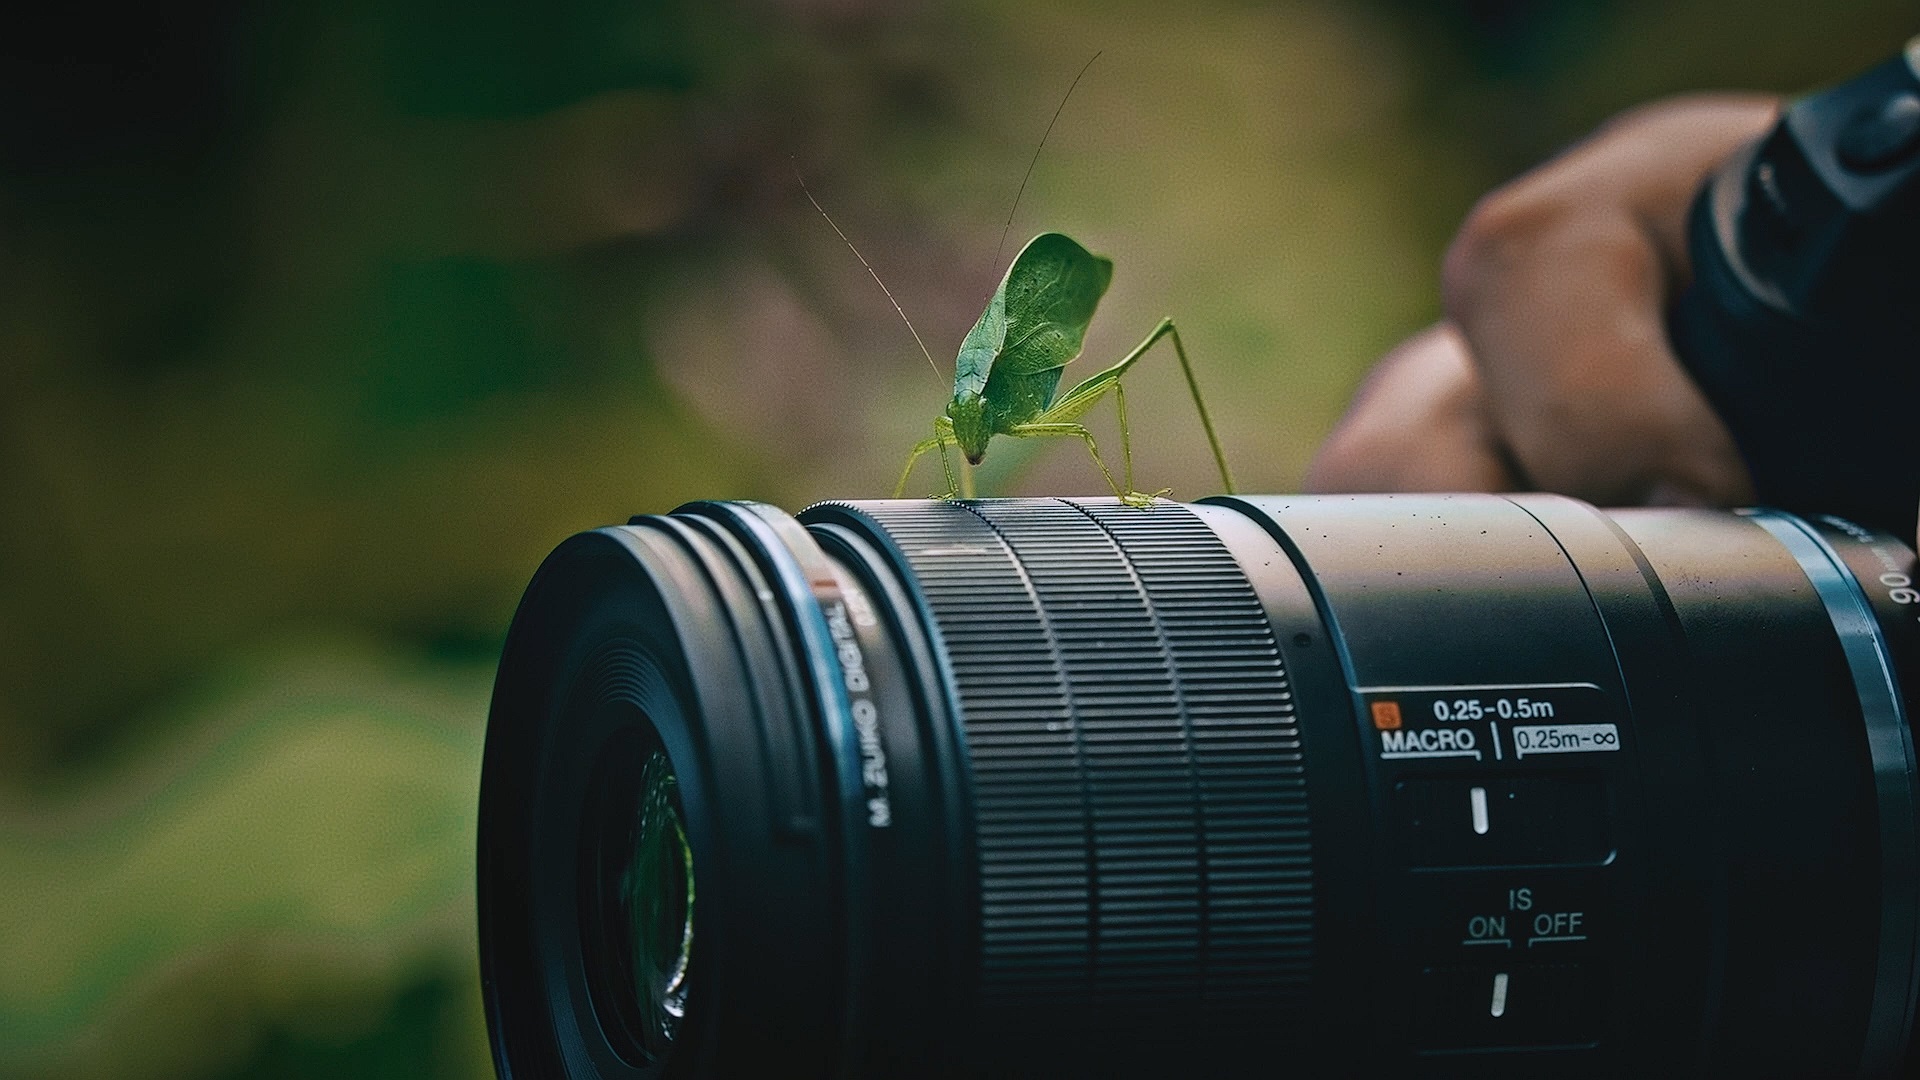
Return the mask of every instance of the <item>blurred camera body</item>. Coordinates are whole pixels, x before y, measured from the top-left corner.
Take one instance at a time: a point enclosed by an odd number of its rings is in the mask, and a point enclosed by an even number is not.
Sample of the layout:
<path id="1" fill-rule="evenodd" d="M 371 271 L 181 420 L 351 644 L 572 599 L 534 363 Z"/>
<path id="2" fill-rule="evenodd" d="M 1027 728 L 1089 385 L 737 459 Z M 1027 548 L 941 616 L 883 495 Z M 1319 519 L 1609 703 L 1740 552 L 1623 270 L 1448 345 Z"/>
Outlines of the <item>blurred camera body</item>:
<path id="1" fill-rule="evenodd" d="M 1729 428 L 1749 467 L 1761 502 L 1802 512 L 1835 513 L 1901 533 L 1912 532 L 1920 499 L 1920 467 L 1916 467 L 1913 418 L 1920 401 L 1920 124 L 1920 38 L 1905 53 L 1853 80 L 1795 102 L 1770 134 L 1734 156 L 1704 186 L 1689 217 L 1689 245 L 1696 279 L 1671 312 L 1670 331 L 1677 353 Z"/>

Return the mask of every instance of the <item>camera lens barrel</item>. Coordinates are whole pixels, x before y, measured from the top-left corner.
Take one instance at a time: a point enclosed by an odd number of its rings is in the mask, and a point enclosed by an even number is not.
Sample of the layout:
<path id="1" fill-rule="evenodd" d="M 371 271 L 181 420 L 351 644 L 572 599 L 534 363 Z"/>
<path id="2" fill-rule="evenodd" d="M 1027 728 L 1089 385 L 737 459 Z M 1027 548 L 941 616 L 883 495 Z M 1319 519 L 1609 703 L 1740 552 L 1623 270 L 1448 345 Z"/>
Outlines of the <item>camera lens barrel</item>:
<path id="1" fill-rule="evenodd" d="M 1497 1076 L 1667 1074 L 1893 1076 L 1909 1054 L 1920 925 L 1920 806 L 1906 692 L 1916 676 L 1914 554 L 1896 539 L 1847 522 L 1770 512 L 1608 511 L 1554 496 L 1237 497 L 1139 510 L 1107 499 L 825 503 L 795 518 L 760 504 L 702 503 L 569 539 L 543 565 L 514 619 L 496 686 L 483 771 L 479 875 L 483 974 L 496 1062 L 503 1077 L 1308 1075 Z"/>

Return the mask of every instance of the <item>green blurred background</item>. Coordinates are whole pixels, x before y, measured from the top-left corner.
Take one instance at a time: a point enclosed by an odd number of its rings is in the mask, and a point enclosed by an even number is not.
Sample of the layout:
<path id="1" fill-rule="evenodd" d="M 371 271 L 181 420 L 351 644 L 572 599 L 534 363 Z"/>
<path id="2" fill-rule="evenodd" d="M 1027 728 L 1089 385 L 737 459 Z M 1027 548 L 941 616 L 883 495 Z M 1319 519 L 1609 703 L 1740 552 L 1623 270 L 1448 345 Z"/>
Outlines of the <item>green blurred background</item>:
<path id="1" fill-rule="evenodd" d="M 1475 195 L 1633 103 L 1703 87 L 1800 90 L 1882 60 L 1920 25 L 1912 0 L 1690 0 L 1605 4 L 1550 0 L 890 4 L 881 0 L 196 2 L 121 16 L 79 5 L 17 17 L 0 40 L 0 1077 L 485 1077 L 488 1073 L 474 959 L 471 864 L 477 770 L 492 663 L 519 591 L 545 551 L 570 532 L 698 497 L 753 497 L 794 507 L 825 496 L 880 496 L 946 396 L 890 308 L 796 187 L 793 163 L 886 279 L 944 366 L 999 276 L 994 246 L 1034 146 L 1076 69 L 1105 50 L 1061 116 L 1016 216 L 1009 248 L 1043 227 L 1068 231 L 1117 260 L 1116 282 L 1090 337 L 1091 358 L 1115 358 L 1165 314 L 1178 319 L 1245 488 L 1289 490 L 1372 358 L 1437 314 L 1436 262 Z M 1193 498 L 1210 492 L 1205 445 L 1169 358 L 1129 379 L 1143 484 Z M 985 492 L 1097 492 L 1098 478 L 1073 446 L 1000 446 L 981 477 Z"/>

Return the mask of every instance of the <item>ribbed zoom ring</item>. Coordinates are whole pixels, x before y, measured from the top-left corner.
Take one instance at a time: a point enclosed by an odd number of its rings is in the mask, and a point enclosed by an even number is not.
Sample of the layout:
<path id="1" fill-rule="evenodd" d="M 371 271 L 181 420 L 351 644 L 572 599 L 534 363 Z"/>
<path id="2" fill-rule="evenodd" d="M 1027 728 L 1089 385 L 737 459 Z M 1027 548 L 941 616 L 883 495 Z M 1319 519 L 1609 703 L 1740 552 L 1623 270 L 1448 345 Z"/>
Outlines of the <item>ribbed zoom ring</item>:
<path id="1" fill-rule="evenodd" d="M 975 504 L 898 502 L 846 504 L 885 530 L 916 579 L 951 665 L 970 762 L 981 890 L 981 1000 L 991 1022 L 1059 1023 L 1078 1013 L 1115 1019 L 1148 1016 L 1182 1027 L 1249 1007 L 1272 1008 L 1304 994 L 1311 956 L 1313 899 L 1304 775 L 1292 695 L 1270 624 L 1247 578 L 1214 532 L 1187 507 L 1163 502 L 1143 511 L 1108 500 L 995 500 Z"/>

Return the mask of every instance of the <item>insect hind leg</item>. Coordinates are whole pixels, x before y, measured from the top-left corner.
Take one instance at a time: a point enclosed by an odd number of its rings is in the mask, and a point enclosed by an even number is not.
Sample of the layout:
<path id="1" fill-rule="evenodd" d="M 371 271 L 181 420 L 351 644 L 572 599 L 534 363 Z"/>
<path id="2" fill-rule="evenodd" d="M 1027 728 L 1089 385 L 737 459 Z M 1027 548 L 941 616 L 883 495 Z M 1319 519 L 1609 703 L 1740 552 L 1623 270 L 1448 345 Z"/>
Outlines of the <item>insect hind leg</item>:
<path id="1" fill-rule="evenodd" d="M 1083 441 L 1114 496 L 1127 505 L 1139 508 L 1150 507 L 1154 500 L 1169 493 L 1170 489 L 1149 493 L 1131 490 L 1131 468 L 1127 470 L 1129 483 L 1123 488 L 1101 457 L 1094 435 L 1082 424 L 1066 422 L 1049 423 L 1032 423 L 1015 426 L 1007 433 L 1015 437 L 1073 437 Z"/>
<path id="2" fill-rule="evenodd" d="M 1110 391 L 1119 391 L 1121 378 L 1163 338 L 1170 339 L 1220 474 L 1224 491 L 1231 495 L 1235 488 L 1222 448 L 1176 326 L 1171 318 L 1165 318 L 1123 358 L 1111 366 L 1089 377 L 1058 398 L 1035 422 L 1044 424 L 1075 421 Z M 1130 462 L 1130 444 L 1125 418 L 1124 399 L 1116 397 L 1120 412 L 1123 449 Z"/>

